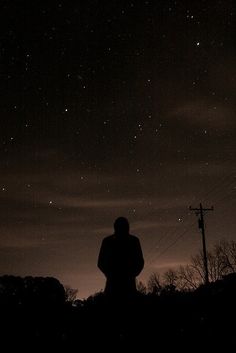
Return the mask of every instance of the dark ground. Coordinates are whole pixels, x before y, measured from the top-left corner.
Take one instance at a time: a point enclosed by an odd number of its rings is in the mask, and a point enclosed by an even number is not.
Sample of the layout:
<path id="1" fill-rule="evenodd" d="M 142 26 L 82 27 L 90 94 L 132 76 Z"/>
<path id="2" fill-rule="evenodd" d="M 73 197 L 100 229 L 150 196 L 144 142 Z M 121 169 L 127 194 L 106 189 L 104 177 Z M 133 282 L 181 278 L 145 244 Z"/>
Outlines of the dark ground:
<path id="1" fill-rule="evenodd" d="M 174 291 L 168 291 L 159 296 L 138 294 L 136 298 L 122 300 L 120 299 L 108 300 L 103 293 L 96 294 L 83 301 L 77 301 L 73 304 L 65 302 L 65 295 L 63 287 L 56 279 L 48 278 L 33 278 L 29 277 L 25 279 L 11 276 L 0 277 L 1 314 L 1 346 L 6 347 L 3 352 L 20 351 L 40 352 L 49 351 L 53 352 L 60 351 L 68 352 L 105 351 L 143 351 L 161 352 L 168 351 L 184 351 L 189 352 L 207 350 L 211 352 L 221 350 L 235 352 L 236 282 L 236 275 L 233 274 L 220 281 L 202 287 L 191 293 L 185 293 Z"/>

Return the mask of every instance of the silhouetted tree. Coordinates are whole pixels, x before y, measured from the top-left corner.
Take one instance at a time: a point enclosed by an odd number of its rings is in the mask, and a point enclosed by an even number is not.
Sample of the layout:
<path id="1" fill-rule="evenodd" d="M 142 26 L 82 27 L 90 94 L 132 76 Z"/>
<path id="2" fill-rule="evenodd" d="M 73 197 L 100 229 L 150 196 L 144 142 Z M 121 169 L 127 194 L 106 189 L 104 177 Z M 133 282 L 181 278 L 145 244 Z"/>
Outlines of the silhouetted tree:
<path id="1" fill-rule="evenodd" d="M 65 292 L 65 298 L 66 302 L 68 302 L 73 303 L 76 299 L 78 291 L 77 289 L 74 289 L 69 286 L 70 285 L 66 285 L 64 286 Z"/>
<path id="2" fill-rule="evenodd" d="M 146 287 L 142 281 L 137 281 L 136 285 L 137 289 L 137 291 L 141 293 L 141 294 L 145 294 L 147 293 L 147 289 Z"/>
<path id="3" fill-rule="evenodd" d="M 65 302 L 65 291 L 63 286 L 56 278 L 50 277 L 34 277 L 28 276 L 23 279 L 24 283 L 25 291 L 27 298 L 27 303 L 31 302 L 31 304 L 40 305 L 54 306 L 61 305 Z"/>
<path id="4" fill-rule="evenodd" d="M 159 274 L 152 274 L 149 279 L 148 284 L 148 288 L 151 293 L 160 294 L 164 288 L 170 286 L 182 291 L 194 290 L 204 283 L 205 273 L 203 253 L 200 250 L 199 253 L 191 257 L 190 263 L 184 266 L 182 265 L 177 269 L 170 269 L 163 274 L 161 278 Z M 207 252 L 209 278 L 210 282 L 214 282 L 223 278 L 225 275 L 236 272 L 236 241 L 229 241 L 223 240 L 214 246 L 212 250 Z"/>
<path id="5" fill-rule="evenodd" d="M 54 306 L 63 304 L 65 301 L 65 293 L 64 288 L 60 282 L 56 279 L 52 277 L 34 277 L 28 276 L 23 278 L 16 276 L 2 276 L 0 279 L 0 299 L 1 303 L 8 303 L 12 305 L 16 305 L 20 304 L 27 305 L 33 305 L 37 306 L 48 305 Z"/>
<path id="6" fill-rule="evenodd" d="M 217 243 L 212 250 L 207 252 L 209 279 L 211 283 L 215 281 L 223 278 L 227 274 L 236 272 L 236 242 L 234 241 L 221 240 L 218 245 Z M 197 288 L 195 286 L 204 283 L 204 263 L 203 254 L 201 250 L 199 253 L 191 258 L 190 268 L 186 269 L 185 274 L 185 279 L 189 279 L 193 284 L 193 288 Z"/>
<path id="7" fill-rule="evenodd" d="M 234 241 L 230 241 L 222 240 L 219 244 L 215 245 L 214 252 L 215 256 L 217 256 L 219 264 L 219 271 L 221 275 L 221 276 L 227 274 L 236 272 L 236 242 Z"/>
<path id="8" fill-rule="evenodd" d="M 200 276 L 196 275 L 196 270 L 190 265 L 186 265 L 184 266 L 180 266 L 178 272 L 178 289 L 180 289 L 182 291 L 186 291 L 196 289 L 202 282 L 199 281 L 199 277 Z"/>
<path id="9" fill-rule="evenodd" d="M 1 277 L 0 278 L 0 304 L 5 305 L 15 305 L 22 304 L 24 301 L 25 293 L 25 289 L 24 282 L 22 278 L 18 276 L 5 275 Z"/>
<path id="10" fill-rule="evenodd" d="M 149 278 L 148 283 L 148 290 L 151 294 L 160 295 L 161 291 L 162 291 L 163 287 L 161 283 L 160 275 L 157 273 L 152 273 Z"/>
<path id="11" fill-rule="evenodd" d="M 166 271 L 163 276 L 163 284 L 166 286 L 172 286 L 176 287 L 177 285 L 178 277 L 178 273 L 177 271 L 173 269 L 170 269 Z"/>

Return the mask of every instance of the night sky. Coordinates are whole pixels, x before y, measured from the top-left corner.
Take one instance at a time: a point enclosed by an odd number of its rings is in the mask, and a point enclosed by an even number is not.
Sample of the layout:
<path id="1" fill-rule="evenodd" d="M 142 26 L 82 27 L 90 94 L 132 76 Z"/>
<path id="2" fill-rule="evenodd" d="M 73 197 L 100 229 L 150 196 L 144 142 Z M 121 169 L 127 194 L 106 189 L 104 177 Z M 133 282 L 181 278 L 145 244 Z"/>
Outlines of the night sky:
<path id="1" fill-rule="evenodd" d="M 235 52 L 235 2 L 230 0 L 170 1 L 166 0 L 134 1 L 111 0 L 43 1 L 1 1 L 0 42 L 0 124 L 0 274 L 54 276 L 64 284 L 78 289 L 78 296 L 83 298 L 104 288 L 104 278 L 96 266 L 99 248 L 103 237 L 112 233 L 114 219 L 123 215 L 130 220 L 131 232 L 139 237 L 145 258 L 145 268 L 139 279 L 145 282 L 151 273 L 184 264 L 201 248 L 201 236 L 194 213 L 189 211 L 189 206 L 198 207 L 201 201 L 204 207 L 214 206 L 215 210 L 206 215 L 207 244 L 209 248 L 222 238 L 236 240 L 236 131 L 235 108 L 236 79 Z"/>

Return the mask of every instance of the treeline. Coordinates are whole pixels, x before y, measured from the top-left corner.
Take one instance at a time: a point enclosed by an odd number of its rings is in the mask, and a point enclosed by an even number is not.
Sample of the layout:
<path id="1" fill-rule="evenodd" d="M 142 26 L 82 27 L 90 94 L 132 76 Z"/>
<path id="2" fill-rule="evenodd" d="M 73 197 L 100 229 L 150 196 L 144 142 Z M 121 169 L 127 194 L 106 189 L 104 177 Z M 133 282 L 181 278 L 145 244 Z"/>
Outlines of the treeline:
<path id="1" fill-rule="evenodd" d="M 210 351 L 221 349 L 228 351 L 235 341 L 236 291 L 235 248 L 235 242 L 221 242 L 208 254 L 209 264 L 215 277 L 211 277 L 211 282 L 207 285 L 203 284 L 204 275 L 201 254 L 196 255 L 185 269 L 169 270 L 162 277 L 155 274 L 151 275 L 147 285 L 138 284 L 139 291 L 136 297 L 131 299 L 117 298 L 113 300 L 107 298 L 103 292 L 96 293 L 85 300 L 76 300 L 76 290 L 63 286 L 57 279 L 50 277 L 24 277 L 4 276 L 0 277 L 1 344 L 6 347 L 5 351 L 21 350 L 25 352 L 62 351 L 68 352 L 73 349 L 84 352 L 96 350 L 106 352 L 126 351 L 127 347 L 134 351 L 160 351 L 163 347 L 165 351 L 178 350 L 189 352 L 206 348 Z M 189 284 L 194 274 L 194 286 Z M 186 272 L 191 277 L 186 279 Z"/>
<path id="2" fill-rule="evenodd" d="M 207 286 L 203 285 L 193 291 L 164 290 L 160 293 L 139 294 L 131 300 L 122 299 L 110 300 L 101 292 L 97 293 L 82 301 L 78 300 L 70 301 L 66 300 L 65 290 L 57 280 L 52 278 L 15 278 L 11 276 L 0 277 L 1 299 L 1 344 L 9 351 L 20 350 L 32 352 L 53 351 L 63 351 L 68 352 L 72 349 L 85 352 L 94 350 L 94 343 L 97 351 L 123 351 L 128 347 L 136 351 L 150 350 L 159 351 L 160 347 L 164 347 L 166 351 L 177 350 L 193 352 L 195 348 L 207 347 L 212 351 L 220 347 L 227 351 L 235 341 L 236 291 L 236 273 L 225 275 L 224 278 L 211 283 Z"/>
<path id="3" fill-rule="evenodd" d="M 189 264 L 184 266 L 182 265 L 174 269 L 170 268 L 162 275 L 156 272 L 151 274 L 147 283 L 147 284 L 140 282 L 137 283 L 139 291 L 143 293 L 153 293 L 158 295 L 166 291 L 191 291 L 195 290 L 205 282 L 205 274 L 203 253 L 200 251 L 199 253 L 191 257 Z M 211 283 L 221 279 L 230 274 L 236 273 L 236 241 L 232 241 L 222 240 L 214 246 L 212 250 L 207 252 L 209 280 Z"/>
<path id="4" fill-rule="evenodd" d="M 18 276 L 5 275 L 5 276 L 0 277 L 0 306 L 4 307 L 9 306 L 13 307 L 16 306 L 50 306 L 54 307 L 64 304 L 66 297 L 66 293 L 64 288 L 62 284 L 56 279 L 52 277 L 36 277 L 28 276 L 23 278 Z"/>

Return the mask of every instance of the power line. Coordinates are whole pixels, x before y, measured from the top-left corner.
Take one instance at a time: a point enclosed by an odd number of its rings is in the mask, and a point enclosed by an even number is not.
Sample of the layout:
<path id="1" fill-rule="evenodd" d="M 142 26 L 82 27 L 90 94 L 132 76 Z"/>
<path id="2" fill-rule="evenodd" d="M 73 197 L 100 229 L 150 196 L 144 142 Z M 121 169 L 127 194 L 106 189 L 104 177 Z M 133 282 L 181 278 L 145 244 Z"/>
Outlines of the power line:
<path id="1" fill-rule="evenodd" d="M 174 237 L 174 241 L 170 244 L 166 246 L 168 247 L 164 247 L 164 249 L 158 254 L 153 254 L 153 257 L 152 255 L 149 261 L 149 263 L 151 263 L 158 258 L 159 258 L 159 256 L 163 254 L 171 247 L 180 239 L 181 239 L 181 236 L 184 232 L 184 234 L 192 227 L 193 223 L 191 224 L 189 224 L 185 226 L 185 230 L 179 234 L 179 232 L 175 232 L 170 235 L 175 235 L 171 238 L 173 239 Z"/>
<path id="2" fill-rule="evenodd" d="M 150 264 L 155 260 L 159 259 L 159 258 L 163 255 L 183 237 L 187 232 L 188 230 L 189 232 L 190 227 L 188 227 L 188 228 L 183 231 L 185 232 L 183 232 L 168 246 L 159 254 L 155 258 L 151 260 Z M 190 226 L 192 227 L 193 226 L 195 222 L 193 222 Z"/>
<path id="3" fill-rule="evenodd" d="M 216 189 L 218 189 L 218 187 L 222 187 L 225 183 L 225 181 L 227 186 L 227 182 L 229 178 L 230 179 L 233 175 L 235 179 L 236 175 L 236 172 L 234 172 L 229 175 L 225 176 L 218 182 L 208 191 L 207 192 L 204 196 L 203 194 L 201 198 L 204 202 L 212 192 Z M 233 179 L 232 182 L 234 182 Z"/>
<path id="4" fill-rule="evenodd" d="M 213 200 L 218 193 L 219 197 L 222 192 L 222 185 L 224 189 L 224 187 L 232 186 L 234 182 L 235 184 L 235 180 L 227 180 L 233 176 L 235 177 L 235 173 L 231 173 L 230 175 L 226 176 L 223 177 L 220 182 L 218 182 L 206 193 L 202 195 L 204 195 L 203 200 L 205 201 L 216 189 L 217 191 L 213 198 Z M 151 259 L 147 262 L 152 263 L 156 258 L 155 254 L 154 253 L 152 257 L 152 252 L 156 250 L 157 245 L 161 243 L 164 238 L 167 239 L 178 234 L 178 231 L 176 234 L 177 226 L 176 226 L 174 230 L 168 232 L 161 237 L 156 244 L 154 248 L 148 253 L 149 254 Z M 182 238 L 182 232 L 172 243 L 165 248 L 164 249 L 157 257 L 158 258 L 164 254 L 167 250 L 177 243 L 178 240 Z M 190 227 L 188 227 L 184 233 L 185 234 Z M 180 218 L 184 220 L 185 216 Z M 220 201 L 224 200 L 225 196 L 224 197 L 224 198 L 220 200 Z M 191 227 L 194 223 L 190 225 Z M 154 258 L 153 260 L 153 256 L 155 256 Z M 215 202 L 218 203 L 218 201 Z M 218 188 L 221 187 L 220 189 Z M 220 190 L 220 195 L 219 193 Z"/>

